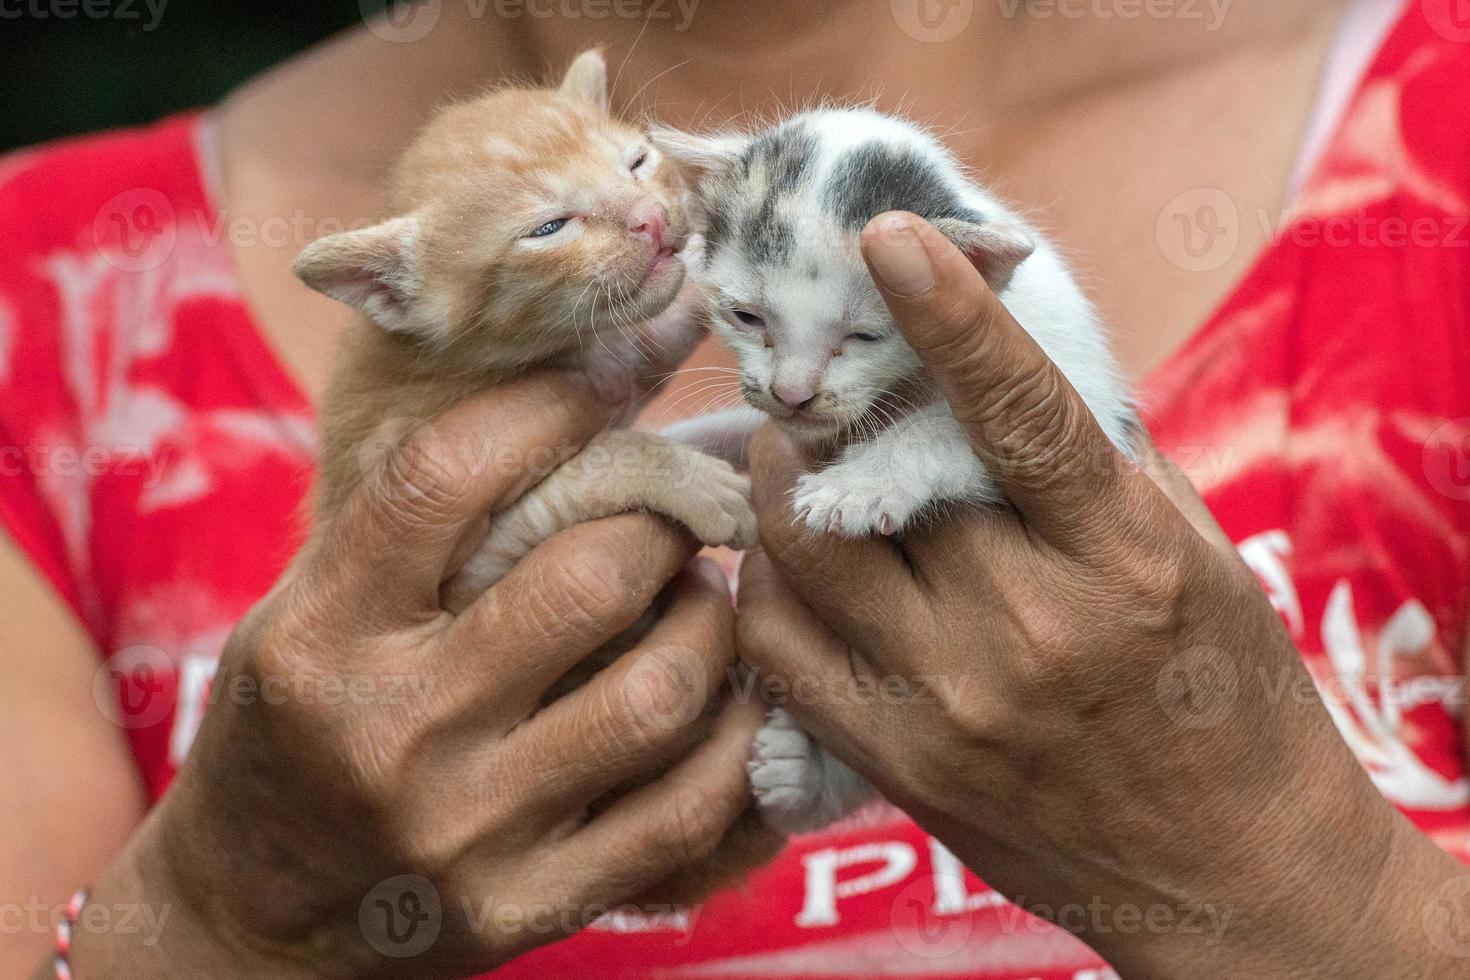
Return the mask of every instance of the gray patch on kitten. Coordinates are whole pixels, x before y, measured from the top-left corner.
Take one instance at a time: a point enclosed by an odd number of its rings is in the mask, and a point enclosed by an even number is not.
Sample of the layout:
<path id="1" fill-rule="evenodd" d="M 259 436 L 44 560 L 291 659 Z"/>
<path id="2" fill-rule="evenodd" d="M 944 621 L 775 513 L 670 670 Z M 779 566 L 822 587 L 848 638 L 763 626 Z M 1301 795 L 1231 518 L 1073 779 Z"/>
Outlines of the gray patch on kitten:
<path id="1" fill-rule="evenodd" d="M 859 231 L 873 218 L 888 211 L 907 210 L 930 221 L 949 218 L 981 223 L 984 217 L 964 206 L 944 177 L 929 160 L 916 151 L 875 139 L 848 153 L 836 164 L 823 189 L 823 204 L 848 230 Z"/>
<path id="2" fill-rule="evenodd" d="M 817 137 L 799 122 L 773 130 L 752 141 L 741 157 L 737 178 L 733 174 L 726 178 L 726 186 L 712 188 L 707 201 L 708 224 L 706 239 L 713 250 L 728 246 L 738 221 L 738 246 L 748 253 L 773 262 L 786 262 L 794 251 L 796 240 L 795 228 L 780 215 L 782 198 L 801 186 L 818 148 Z M 743 199 L 738 184 L 753 180 L 764 192 L 754 208 L 741 217 L 735 213 L 737 203 Z"/>

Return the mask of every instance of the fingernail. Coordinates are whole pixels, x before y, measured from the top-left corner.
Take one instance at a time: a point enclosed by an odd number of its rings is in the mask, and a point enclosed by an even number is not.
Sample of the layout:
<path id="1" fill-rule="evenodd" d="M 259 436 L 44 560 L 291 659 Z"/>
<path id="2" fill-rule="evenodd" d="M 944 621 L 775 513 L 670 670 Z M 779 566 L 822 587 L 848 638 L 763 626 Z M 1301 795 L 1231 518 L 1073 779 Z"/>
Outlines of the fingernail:
<path id="1" fill-rule="evenodd" d="M 912 219 L 898 214 L 880 219 L 868 250 L 868 257 L 875 275 L 886 290 L 898 296 L 916 296 L 930 289 L 935 284 L 935 273 L 927 252 L 916 231 Z"/>

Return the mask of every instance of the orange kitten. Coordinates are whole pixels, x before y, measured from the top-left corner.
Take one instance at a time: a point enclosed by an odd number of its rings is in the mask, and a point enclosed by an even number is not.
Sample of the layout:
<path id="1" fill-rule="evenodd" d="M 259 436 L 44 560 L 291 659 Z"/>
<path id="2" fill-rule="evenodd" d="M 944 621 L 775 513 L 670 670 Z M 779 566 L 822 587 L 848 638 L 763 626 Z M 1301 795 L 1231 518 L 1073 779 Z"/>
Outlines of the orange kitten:
<path id="1" fill-rule="evenodd" d="M 704 333 L 701 302 L 681 260 L 690 235 L 677 175 L 639 130 L 609 116 L 605 62 L 596 51 L 577 57 L 558 90 L 510 87 L 443 109 L 399 161 L 392 176 L 388 220 L 364 230 L 323 238 L 304 249 L 295 266 L 305 283 L 363 313 L 349 333 L 321 411 L 323 447 L 313 505 L 313 544 L 350 494 L 382 462 L 376 443 L 393 443 L 417 420 L 430 420 L 467 397 L 535 367 L 576 367 L 607 383 L 660 376 L 684 360 Z M 707 545 L 753 546 L 756 532 L 747 483 L 726 463 L 659 435 L 616 429 L 601 435 L 495 518 L 478 550 L 440 591 L 446 610 L 462 611 L 539 542 L 576 523 L 637 509 L 658 512 L 684 525 Z M 662 903 L 693 901 L 774 856 L 782 840 L 751 807 L 715 854 L 644 898 Z M 564 691 L 628 648 L 622 641 L 596 654 L 557 687 Z"/>
<path id="2" fill-rule="evenodd" d="M 322 408 L 323 448 L 315 501 L 316 525 L 327 522 L 364 477 L 376 442 L 391 441 L 413 422 L 432 419 L 468 396 L 534 367 L 575 366 L 600 379 L 673 369 L 703 334 L 681 259 L 689 233 L 675 174 L 639 130 L 609 116 L 605 62 L 592 50 L 576 59 L 558 90 L 510 87 L 441 110 L 394 167 L 388 199 L 390 219 L 367 229 L 326 237 L 310 244 L 296 260 L 296 273 L 309 285 L 360 310 Z M 496 518 L 481 548 L 444 589 L 446 608 L 458 612 L 540 542 L 575 523 L 637 509 L 653 510 L 682 523 L 706 544 L 747 547 L 755 540 L 746 482 L 726 464 L 656 435 L 620 429 L 605 433 Z"/>

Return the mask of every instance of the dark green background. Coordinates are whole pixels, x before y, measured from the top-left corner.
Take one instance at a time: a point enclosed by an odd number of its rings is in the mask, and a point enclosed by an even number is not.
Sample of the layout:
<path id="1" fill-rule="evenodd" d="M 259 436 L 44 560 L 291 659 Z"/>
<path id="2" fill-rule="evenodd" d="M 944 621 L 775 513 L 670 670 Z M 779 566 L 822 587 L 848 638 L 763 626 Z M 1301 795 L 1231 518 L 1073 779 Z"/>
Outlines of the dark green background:
<path id="1" fill-rule="evenodd" d="M 299 0 L 281 5 L 248 0 L 167 0 L 154 30 L 144 30 L 152 18 L 142 0 L 90 0 L 94 10 L 108 9 L 109 17 L 86 17 L 79 8 L 83 0 L 0 0 L 0 150 L 108 127 L 146 122 L 170 112 L 214 101 L 243 80 L 322 38 L 361 21 L 363 11 L 382 7 L 381 0 Z M 73 7 L 78 9 L 70 19 L 59 16 Z"/>

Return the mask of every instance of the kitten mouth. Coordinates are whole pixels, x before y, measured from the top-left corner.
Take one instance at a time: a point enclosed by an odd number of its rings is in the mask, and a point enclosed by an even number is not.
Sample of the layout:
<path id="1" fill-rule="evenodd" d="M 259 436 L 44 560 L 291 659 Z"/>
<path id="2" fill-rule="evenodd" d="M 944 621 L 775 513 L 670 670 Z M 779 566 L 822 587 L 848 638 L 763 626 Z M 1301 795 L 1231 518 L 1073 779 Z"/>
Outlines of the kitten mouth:
<path id="1" fill-rule="evenodd" d="M 648 285 L 664 273 L 676 262 L 679 248 L 672 245 L 665 245 L 657 251 L 651 260 L 640 282 L 640 286 Z"/>
<path id="2" fill-rule="evenodd" d="M 789 426 L 807 431 L 828 430 L 841 427 L 838 421 L 829 416 L 816 414 L 808 410 L 794 410 L 786 409 L 784 413 L 774 416 L 779 423 L 784 426 Z"/>

